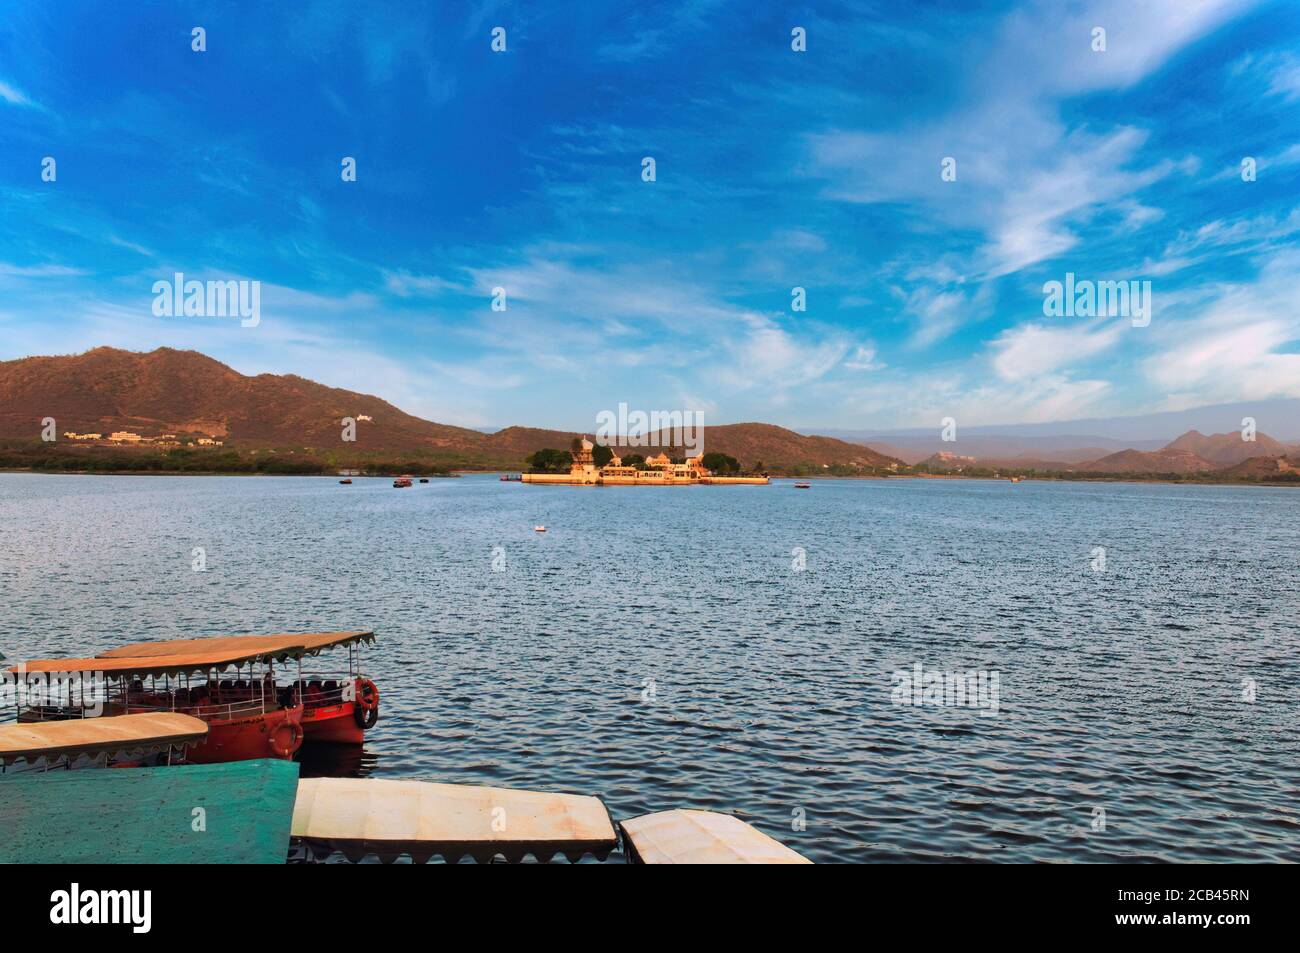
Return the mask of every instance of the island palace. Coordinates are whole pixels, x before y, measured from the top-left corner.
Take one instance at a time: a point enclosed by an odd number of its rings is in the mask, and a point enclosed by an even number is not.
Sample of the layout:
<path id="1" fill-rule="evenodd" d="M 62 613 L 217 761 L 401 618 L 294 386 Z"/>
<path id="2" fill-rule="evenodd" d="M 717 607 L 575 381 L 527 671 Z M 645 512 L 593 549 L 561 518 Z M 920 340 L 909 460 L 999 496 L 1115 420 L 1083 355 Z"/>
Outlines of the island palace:
<path id="1" fill-rule="evenodd" d="M 716 476 L 704 467 L 702 453 L 681 463 L 673 463 L 663 452 L 645 461 L 646 470 L 624 465 L 617 454 L 604 467 L 596 467 L 593 457 L 594 444 L 583 438 L 579 449 L 571 451 L 573 461 L 569 474 L 523 473 L 520 480 L 526 483 L 578 485 L 687 485 L 695 484 L 764 485 L 770 483 L 767 476 L 742 477 Z"/>

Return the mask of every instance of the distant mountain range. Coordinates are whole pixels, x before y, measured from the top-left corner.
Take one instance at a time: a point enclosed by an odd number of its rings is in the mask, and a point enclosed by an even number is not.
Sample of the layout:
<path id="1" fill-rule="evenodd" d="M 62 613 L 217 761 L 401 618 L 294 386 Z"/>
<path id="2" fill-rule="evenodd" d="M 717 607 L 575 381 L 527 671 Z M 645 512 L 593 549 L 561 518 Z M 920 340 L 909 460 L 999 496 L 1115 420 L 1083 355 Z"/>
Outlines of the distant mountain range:
<path id="1" fill-rule="evenodd" d="M 1153 450 L 1125 449 L 1084 460 L 1064 459 L 1084 451 L 1062 452 L 1055 457 L 982 457 L 939 451 L 917 462 L 932 471 L 954 472 L 977 468 L 986 468 L 1106 474 L 1191 474 L 1220 472 L 1258 460 L 1283 461 L 1280 472 L 1287 472 L 1289 455 L 1300 457 L 1300 447 L 1289 446 L 1263 433 L 1254 433 L 1254 440 L 1245 440 L 1241 432 L 1207 435 L 1191 430 L 1161 448 Z M 1244 467 L 1242 474 L 1273 472 L 1280 468 Z"/>
<path id="2" fill-rule="evenodd" d="M 492 432 L 435 423 L 406 413 L 378 397 L 326 386 L 294 375 L 245 375 L 201 353 L 161 348 L 145 354 L 103 347 L 73 356 L 33 357 L 0 363 L 0 439 L 37 441 L 43 418 L 55 418 L 58 434 L 129 431 L 150 439 L 168 435 L 214 437 L 236 452 L 302 450 L 329 465 L 387 455 L 451 467 L 520 468 L 527 456 L 543 448 L 567 449 L 576 432 L 511 426 Z M 961 429 L 956 442 L 942 443 L 937 432 L 896 431 L 884 442 L 869 446 L 850 433 L 807 435 L 766 423 L 712 425 L 704 428 L 704 449 L 734 456 L 745 469 L 757 467 L 786 472 L 866 472 L 895 470 L 923 462 L 930 471 L 952 472 L 973 469 L 1012 469 L 1084 474 L 1202 474 L 1241 468 L 1242 475 L 1286 473 L 1290 456 L 1300 460 L 1300 449 L 1260 432 L 1249 442 L 1237 430 L 1207 435 L 1194 428 L 1172 440 L 1118 438 L 1113 420 L 1057 425 L 1080 433 L 1045 433 L 1042 425 L 1017 425 L 1013 431 L 1031 427 L 1039 432 L 987 433 L 988 428 Z M 684 454 L 664 433 L 624 452 Z M 1204 416 L 1241 420 L 1246 404 L 1207 408 Z M 344 442 L 342 421 L 349 417 L 356 421 L 355 442 Z M 1258 414 L 1274 414 L 1287 400 L 1255 405 Z M 1164 421 L 1185 419 L 1179 415 L 1151 415 Z M 99 446 L 76 446 L 80 452 L 95 452 Z M 1129 431 L 1144 432 L 1143 427 L 1129 422 Z"/>
<path id="3" fill-rule="evenodd" d="M 1202 406 L 1190 409 L 1116 417 L 1019 424 L 959 426 L 958 437 L 962 443 L 978 438 L 1003 441 L 1011 456 L 1046 448 L 1059 449 L 1086 446 L 1151 449 L 1164 445 L 1175 435 L 1195 430 L 1205 433 L 1219 433 L 1239 430 L 1245 417 L 1254 418 L 1257 429 L 1272 433 L 1285 442 L 1300 442 L 1300 399 L 1285 398 Z M 937 419 L 933 428 L 857 430 L 810 428 L 816 432 L 846 440 L 904 447 L 914 446 L 916 441 L 937 441 L 940 426 Z M 929 452 L 953 449 L 935 445 Z"/>
<path id="4" fill-rule="evenodd" d="M 103 347 L 73 356 L 33 357 L 0 363 L 0 438 L 37 439 L 42 418 L 54 417 L 61 440 L 66 431 L 101 433 L 128 431 L 152 438 L 167 434 L 195 434 L 220 439 L 230 448 L 304 448 L 340 456 L 365 453 L 404 454 L 456 466 L 520 468 L 525 457 L 542 448 L 567 449 L 577 432 L 511 426 L 492 433 L 422 420 L 374 396 L 328 387 L 294 375 L 243 375 L 202 353 L 161 348 L 145 354 Z M 746 423 L 704 427 L 704 449 L 733 456 L 745 467 L 763 466 L 775 469 L 841 467 L 864 469 L 898 466 L 902 463 L 863 445 L 821 436 L 807 436 L 770 424 Z M 634 449 L 648 455 L 664 450 L 682 455 L 663 434 Z M 355 444 L 343 443 L 341 420 L 348 416 L 357 421 Z"/>
<path id="5" fill-rule="evenodd" d="M 944 442 L 938 426 L 930 430 L 862 431 L 826 430 L 841 439 L 863 442 L 910 465 L 924 464 L 933 469 L 953 469 L 955 465 L 989 468 L 1106 473 L 1213 473 L 1255 457 L 1293 454 L 1300 450 L 1300 400 L 1283 399 L 1209 406 L 1192 410 L 1116 418 L 1017 425 L 958 427 L 956 441 Z M 1275 425 L 1294 440 L 1276 439 L 1257 430 L 1254 442 L 1242 439 L 1241 426 L 1244 418 L 1255 419 L 1256 428 Z M 1207 436 L 1195 425 L 1171 442 L 1170 438 L 1189 423 L 1228 431 Z M 955 457 L 963 458 L 964 464 L 955 464 Z"/>

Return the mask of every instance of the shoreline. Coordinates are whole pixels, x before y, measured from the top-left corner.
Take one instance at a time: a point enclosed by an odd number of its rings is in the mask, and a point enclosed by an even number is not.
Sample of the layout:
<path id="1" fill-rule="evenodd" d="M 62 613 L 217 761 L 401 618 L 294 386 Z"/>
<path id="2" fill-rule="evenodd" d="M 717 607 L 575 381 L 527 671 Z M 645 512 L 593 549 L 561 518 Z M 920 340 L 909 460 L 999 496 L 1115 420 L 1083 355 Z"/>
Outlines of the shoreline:
<path id="1" fill-rule="evenodd" d="M 282 478 L 286 477 L 316 479 L 389 479 L 406 474 L 367 474 L 348 477 L 338 474 L 300 473 L 275 473 L 240 471 L 123 470 L 50 470 L 39 468 L 0 468 L 0 475 L 14 473 L 26 473 L 48 476 L 68 475 L 73 476 L 146 476 L 169 477 L 215 477 Z M 476 473 L 489 471 L 452 471 L 444 473 L 422 473 L 416 471 L 408 474 L 417 479 L 431 479 L 456 478 L 465 473 Z M 491 471 L 496 472 L 516 472 L 512 471 Z"/>
<path id="2" fill-rule="evenodd" d="M 237 471 L 127 470 L 48 470 L 41 468 L 0 468 L 0 474 L 23 473 L 46 476 L 197 477 L 216 477 L 337 479 L 390 479 L 398 474 L 368 474 L 346 477 L 336 474 L 304 474 Z M 1217 486 L 1247 486 L 1290 488 L 1300 487 L 1300 481 L 1175 479 L 1164 477 L 1141 478 L 1130 475 L 1103 475 L 1067 478 L 1036 475 L 1019 477 L 1019 482 L 1052 483 L 1096 483 Z M 951 474 L 898 473 L 886 476 L 874 474 L 825 476 L 803 476 L 771 475 L 770 480 L 809 481 L 862 481 L 929 480 L 1012 483 L 1011 477 L 966 476 Z M 527 472 L 516 469 L 490 469 L 486 470 L 456 469 L 444 473 L 410 474 L 418 478 L 450 479 L 468 475 L 498 475 Z"/>

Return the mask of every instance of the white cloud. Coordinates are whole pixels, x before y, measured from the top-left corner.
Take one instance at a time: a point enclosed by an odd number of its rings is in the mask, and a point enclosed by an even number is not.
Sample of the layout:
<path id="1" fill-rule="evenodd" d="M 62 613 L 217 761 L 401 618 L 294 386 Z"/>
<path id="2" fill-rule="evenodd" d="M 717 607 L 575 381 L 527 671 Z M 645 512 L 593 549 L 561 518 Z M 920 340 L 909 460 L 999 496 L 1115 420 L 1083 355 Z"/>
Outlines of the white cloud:
<path id="1" fill-rule="evenodd" d="M 989 346 L 993 352 L 992 363 L 998 376 L 1005 381 L 1022 381 L 1039 377 L 1088 360 L 1114 346 L 1127 330 L 1132 331 L 1130 319 L 1105 318 L 1085 324 L 1052 327 L 1039 323 L 1024 324 L 1004 330 Z"/>
<path id="2" fill-rule="evenodd" d="M 396 296 L 405 298 L 416 296 L 435 296 L 444 291 L 464 292 L 469 289 L 463 284 L 436 276 L 411 273 L 405 270 L 390 271 L 385 269 L 382 273 L 385 289 Z"/>
<path id="3" fill-rule="evenodd" d="M 1193 395 L 1198 403 L 1300 396 L 1300 311 L 1295 307 L 1296 288 L 1300 283 L 1300 252 L 1290 249 L 1278 252 L 1266 261 L 1258 279 L 1250 283 L 1226 286 L 1200 316 L 1179 323 L 1161 332 L 1158 324 L 1151 325 L 1159 335 L 1160 350 L 1145 361 L 1143 368 L 1150 381 L 1165 391 L 1168 405 L 1177 406 Z"/>
<path id="4" fill-rule="evenodd" d="M 878 361 L 876 349 L 871 346 L 859 345 L 851 356 L 845 359 L 843 366 L 848 369 L 855 370 L 877 370 L 883 368 L 884 364 Z"/>
<path id="5" fill-rule="evenodd" d="M 8 263 L 0 262 L 0 276 L 4 276 L 16 278 L 44 278 L 51 277 L 58 278 L 84 275 L 88 273 L 82 269 L 66 266 L 50 264 L 27 266 L 21 266 Z"/>
<path id="6" fill-rule="evenodd" d="M 808 137 L 808 173 L 825 180 L 827 196 L 854 203 L 917 202 L 951 230 L 966 230 L 982 236 L 982 244 L 972 255 L 944 264 L 965 282 L 986 282 L 1070 251 L 1079 242 L 1079 228 L 1107 207 L 1119 209 L 1115 231 L 1129 233 L 1159 219 L 1161 212 L 1138 201 L 1134 194 L 1173 172 L 1194 167 L 1168 161 L 1142 164 L 1146 130 L 1123 125 L 1100 129 L 1071 125 L 1062 106 L 1070 96 L 1131 86 L 1162 66 L 1175 52 L 1249 6 L 1252 0 L 1159 0 L 1137 4 L 1123 0 L 1062 10 L 1058 3 L 1037 3 L 1009 15 L 983 52 L 977 50 L 970 88 L 958 91 L 955 108 L 939 119 L 885 131 L 831 130 Z M 913 345 L 934 344 L 975 316 L 974 309 L 961 307 L 952 277 L 919 293 L 909 308 L 920 323 Z M 1091 29 L 1099 24 L 1109 31 L 1105 53 L 1091 51 Z M 957 160 L 956 181 L 942 181 L 939 161 L 946 156 Z"/>
<path id="7" fill-rule="evenodd" d="M 927 287 L 916 290 L 909 295 L 905 310 L 917 321 L 917 326 L 910 340 L 910 344 L 915 347 L 926 347 L 946 337 L 967 319 L 971 311 L 970 304 L 965 294 L 959 291 L 939 291 Z"/>
<path id="8" fill-rule="evenodd" d="M 34 106 L 34 102 L 20 90 L 8 83 L 0 79 L 0 100 L 3 100 L 11 105 L 20 106 Z"/>

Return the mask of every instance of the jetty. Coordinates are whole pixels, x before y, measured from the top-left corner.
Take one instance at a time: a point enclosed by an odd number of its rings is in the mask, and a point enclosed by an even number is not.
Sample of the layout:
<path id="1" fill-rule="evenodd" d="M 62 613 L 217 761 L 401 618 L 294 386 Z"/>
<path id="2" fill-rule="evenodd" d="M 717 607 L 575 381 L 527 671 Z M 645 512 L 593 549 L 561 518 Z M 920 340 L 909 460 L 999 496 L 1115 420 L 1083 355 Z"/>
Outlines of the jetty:
<path id="1" fill-rule="evenodd" d="M 298 762 L 276 758 L 217 763 L 143 766 L 111 759 L 166 753 L 167 760 L 204 739 L 209 725 L 191 716 L 169 713 L 110 716 L 36 725 L 0 724 L 0 752 L 7 777 L 0 777 L 0 823 L 9 834 L 0 844 L 0 863 L 256 863 L 315 862 L 330 859 L 426 862 L 437 857 L 451 864 L 468 857 L 480 863 L 567 860 L 574 863 L 589 855 L 603 861 L 621 846 L 628 862 L 646 864 L 738 864 L 809 863 L 801 855 L 737 818 L 708 811 L 672 810 L 614 823 L 604 803 L 595 796 L 409 780 L 357 778 L 300 778 Z M 27 771 L 10 772 L 8 766 L 25 760 Z"/>

